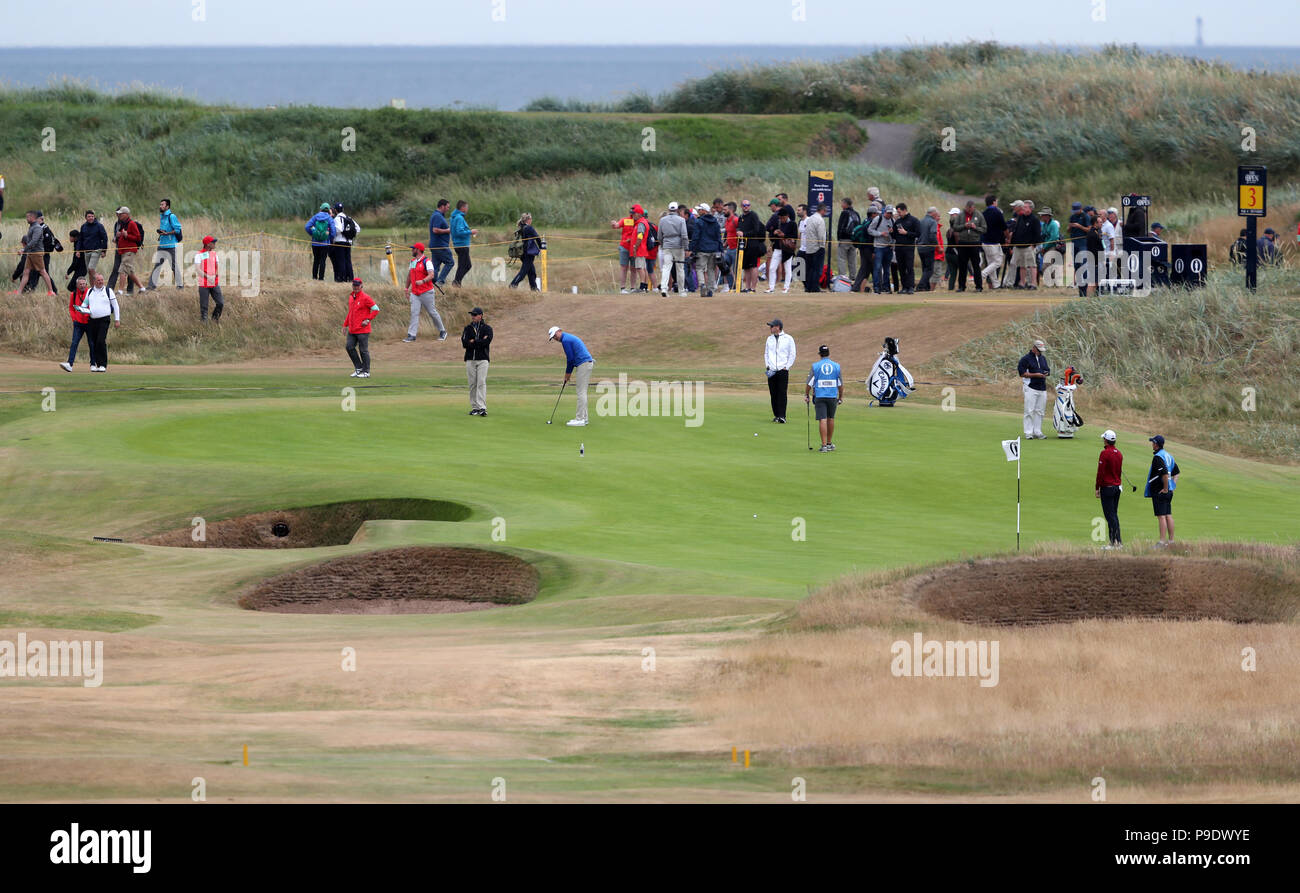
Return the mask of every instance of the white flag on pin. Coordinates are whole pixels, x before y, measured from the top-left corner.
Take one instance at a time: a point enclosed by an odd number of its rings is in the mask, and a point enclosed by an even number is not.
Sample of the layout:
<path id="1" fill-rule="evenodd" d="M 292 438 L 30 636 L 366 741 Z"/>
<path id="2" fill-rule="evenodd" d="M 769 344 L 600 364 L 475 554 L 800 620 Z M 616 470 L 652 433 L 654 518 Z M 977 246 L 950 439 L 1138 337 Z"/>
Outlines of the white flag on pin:
<path id="1" fill-rule="evenodd" d="M 1002 441 L 1002 447 L 1006 455 L 1007 462 L 1018 462 L 1020 458 L 1020 438 Z"/>

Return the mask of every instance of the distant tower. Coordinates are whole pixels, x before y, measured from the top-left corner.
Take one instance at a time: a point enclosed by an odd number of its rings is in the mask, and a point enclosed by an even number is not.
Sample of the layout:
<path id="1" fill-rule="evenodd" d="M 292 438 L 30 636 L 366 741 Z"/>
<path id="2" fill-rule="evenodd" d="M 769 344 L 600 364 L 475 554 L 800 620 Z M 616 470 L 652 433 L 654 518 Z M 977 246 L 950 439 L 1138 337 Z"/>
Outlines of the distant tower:
<path id="1" fill-rule="evenodd" d="M 1204 46 L 1203 36 L 1202 32 L 1203 20 L 1199 15 L 1196 19 L 1196 46 L 1200 47 Z"/>

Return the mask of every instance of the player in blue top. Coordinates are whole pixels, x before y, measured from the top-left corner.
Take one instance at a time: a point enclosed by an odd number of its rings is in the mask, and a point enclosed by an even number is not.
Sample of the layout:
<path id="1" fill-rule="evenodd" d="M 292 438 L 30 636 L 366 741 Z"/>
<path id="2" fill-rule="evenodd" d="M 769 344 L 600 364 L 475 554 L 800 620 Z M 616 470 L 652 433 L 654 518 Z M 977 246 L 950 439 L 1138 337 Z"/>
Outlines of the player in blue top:
<path id="1" fill-rule="evenodd" d="M 1164 449 L 1165 439 L 1159 434 L 1148 439 L 1153 445 L 1153 456 L 1144 493 L 1144 496 L 1152 499 L 1153 509 L 1159 525 L 1159 538 L 1157 546 L 1172 546 L 1174 535 L 1174 521 L 1172 517 L 1172 500 L 1180 470 L 1173 456 Z"/>
<path id="2" fill-rule="evenodd" d="M 565 423 L 575 427 L 588 425 L 588 414 L 587 393 L 594 360 L 584 343 L 576 336 L 553 326 L 548 331 L 548 341 L 555 340 L 560 342 L 564 350 L 566 358 L 566 372 L 564 378 L 566 384 L 570 381 L 570 377 L 576 372 L 577 404 L 575 418 Z"/>
<path id="3" fill-rule="evenodd" d="M 843 386 L 840 365 L 829 358 L 830 348 L 824 344 L 818 348 L 819 359 L 813 363 L 805 387 L 805 404 L 809 403 L 810 397 L 815 405 L 822 445 L 819 452 L 829 452 L 837 449 L 832 441 L 836 408 L 842 401 Z"/>

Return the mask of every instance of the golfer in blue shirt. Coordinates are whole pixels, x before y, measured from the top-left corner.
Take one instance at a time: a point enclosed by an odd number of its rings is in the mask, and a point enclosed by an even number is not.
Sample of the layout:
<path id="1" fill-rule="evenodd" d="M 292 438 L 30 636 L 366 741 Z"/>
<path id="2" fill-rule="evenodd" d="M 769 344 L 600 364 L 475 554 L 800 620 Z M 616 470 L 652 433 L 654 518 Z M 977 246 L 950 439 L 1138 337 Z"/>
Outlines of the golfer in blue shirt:
<path id="1" fill-rule="evenodd" d="M 819 452 L 829 452 L 837 449 L 832 441 L 836 408 L 842 401 L 843 386 L 840 365 L 829 358 L 830 348 L 824 344 L 818 348 L 819 359 L 813 363 L 805 387 L 805 403 L 809 402 L 811 397 L 815 407 L 822 444 Z"/>
<path id="2" fill-rule="evenodd" d="M 566 360 L 566 370 L 563 382 L 567 384 L 576 370 L 577 404 L 575 418 L 565 423 L 569 426 L 579 427 L 588 425 L 588 412 L 587 393 L 594 360 L 584 343 L 575 335 L 563 331 L 558 327 L 552 326 L 548 333 L 548 341 L 559 341 L 564 349 Z"/>

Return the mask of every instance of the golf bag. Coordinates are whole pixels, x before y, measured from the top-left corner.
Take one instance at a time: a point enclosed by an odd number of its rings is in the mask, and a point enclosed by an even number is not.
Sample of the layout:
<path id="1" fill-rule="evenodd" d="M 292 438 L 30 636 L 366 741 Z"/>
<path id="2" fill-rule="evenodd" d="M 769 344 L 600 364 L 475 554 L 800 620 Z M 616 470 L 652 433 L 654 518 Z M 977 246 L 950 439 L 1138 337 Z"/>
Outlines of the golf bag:
<path id="1" fill-rule="evenodd" d="M 896 339 L 888 336 L 884 342 L 884 349 L 874 364 L 867 380 L 868 389 L 873 398 L 869 405 L 878 405 L 882 407 L 894 406 L 897 400 L 906 398 L 915 387 L 914 379 L 898 359 L 898 344 Z"/>
<path id="2" fill-rule="evenodd" d="M 1082 382 L 1082 376 L 1072 367 L 1067 367 L 1062 374 L 1061 380 L 1056 387 L 1056 397 L 1053 413 L 1053 426 L 1058 433 L 1058 438 L 1065 439 L 1073 438 L 1074 432 L 1085 424 L 1082 418 L 1076 411 L 1074 401 L 1075 390 Z"/>

